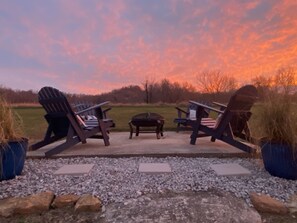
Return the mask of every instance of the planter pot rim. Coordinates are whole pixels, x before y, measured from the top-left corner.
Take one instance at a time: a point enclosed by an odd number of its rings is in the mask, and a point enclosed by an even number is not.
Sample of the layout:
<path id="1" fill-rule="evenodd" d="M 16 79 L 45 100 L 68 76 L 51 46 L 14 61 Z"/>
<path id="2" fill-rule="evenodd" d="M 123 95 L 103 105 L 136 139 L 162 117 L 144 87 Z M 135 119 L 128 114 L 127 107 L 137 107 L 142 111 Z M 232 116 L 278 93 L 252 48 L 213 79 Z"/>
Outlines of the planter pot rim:
<path id="1" fill-rule="evenodd" d="M 8 140 L 7 143 L 0 142 L 0 150 L 1 148 L 1 147 L 5 146 L 11 143 L 19 143 L 23 142 L 27 143 L 28 142 L 28 138 L 23 137 L 17 140 Z"/>
<path id="2" fill-rule="evenodd" d="M 297 157 L 297 143 L 293 149 L 292 146 L 286 143 L 276 142 L 278 141 L 266 140 L 261 140 L 260 142 L 260 146 L 262 150 L 263 148 L 264 147 L 268 145 L 274 146 L 278 146 L 280 147 L 289 149 L 292 153 L 292 154 L 296 154 Z"/>
<path id="3" fill-rule="evenodd" d="M 266 138 L 263 138 L 259 139 L 259 141 L 260 146 L 261 146 L 265 144 L 276 144 L 284 146 L 291 146 L 287 143 L 286 143 L 279 141 L 271 139 Z M 297 143 L 296 146 L 297 148 Z"/>

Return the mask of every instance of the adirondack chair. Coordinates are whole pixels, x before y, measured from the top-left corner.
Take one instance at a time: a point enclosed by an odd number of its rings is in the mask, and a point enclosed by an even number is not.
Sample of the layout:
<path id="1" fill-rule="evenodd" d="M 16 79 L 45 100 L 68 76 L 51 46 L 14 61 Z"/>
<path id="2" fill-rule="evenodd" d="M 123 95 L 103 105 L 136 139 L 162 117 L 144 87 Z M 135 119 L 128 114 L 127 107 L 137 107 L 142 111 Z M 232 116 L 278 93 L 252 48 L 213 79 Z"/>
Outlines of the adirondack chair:
<path id="1" fill-rule="evenodd" d="M 84 102 L 79 102 L 81 103 L 76 103 L 72 105 L 73 108 L 75 112 L 81 112 L 79 111 L 85 110 L 95 105 L 96 104 Z M 95 110 L 91 109 L 93 110 L 89 110 L 85 111 L 82 115 L 81 113 L 80 116 L 83 120 L 90 120 L 97 119 Z M 109 107 L 102 110 L 103 119 L 108 119 L 108 115 L 106 114 L 112 109 Z"/>
<path id="2" fill-rule="evenodd" d="M 194 101 L 189 102 L 197 106 L 196 120 L 188 120 L 188 124 L 192 126 L 193 129 L 190 142 L 194 146 L 198 137 L 211 136 L 211 141 L 215 141 L 217 139 L 227 143 L 239 149 L 249 153 L 253 152 L 253 148 L 246 143 L 243 143 L 242 140 L 245 140 L 247 142 L 253 142 L 248 125 L 248 121 L 252 115 L 251 111 L 250 111 L 257 98 L 257 91 L 255 87 L 251 85 L 247 85 L 237 90 L 231 97 L 228 104 L 226 105 L 224 111 L 223 109 L 219 110 L 199 103 Z M 215 120 L 211 120 L 203 121 L 203 115 L 205 109 L 207 109 L 217 113 L 219 117 Z"/>
<path id="3" fill-rule="evenodd" d="M 81 142 L 84 144 L 87 138 L 99 138 L 103 139 L 105 146 L 110 145 L 109 141 L 109 137 L 107 132 L 114 124 L 111 119 L 103 119 L 102 106 L 108 104 L 108 102 L 104 102 L 100 104 L 85 109 L 78 112 L 74 112 L 67 99 L 63 93 L 56 89 L 51 87 L 44 87 L 38 92 L 39 102 L 42 105 L 46 112 L 45 118 L 48 123 L 48 127 L 44 139 L 31 146 L 31 150 L 36 150 L 44 146 L 66 137 L 66 141 L 45 153 L 45 156 L 50 156 L 58 153 Z M 79 115 L 89 111 L 94 109 L 97 120 L 83 121 Z"/>
<path id="4" fill-rule="evenodd" d="M 179 107 L 175 107 L 175 108 L 177 111 L 177 115 L 178 117 L 174 119 L 174 123 L 177 123 L 176 132 L 179 132 L 181 130 L 192 130 L 192 128 L 189 124 L 188 120 L 191 119 L 196 119 L 196 113 L 197 107 L 195 104 L 189 103 L 187 110 L 185 110 Z M 209 114 L 210 111 L 206 109 L 203 113 L 203 120 L 210 120 L 210 118 L 208 118 Z M 219 104 L 220 103 L 212 102 L 218 106 L 224 106 Z"/>

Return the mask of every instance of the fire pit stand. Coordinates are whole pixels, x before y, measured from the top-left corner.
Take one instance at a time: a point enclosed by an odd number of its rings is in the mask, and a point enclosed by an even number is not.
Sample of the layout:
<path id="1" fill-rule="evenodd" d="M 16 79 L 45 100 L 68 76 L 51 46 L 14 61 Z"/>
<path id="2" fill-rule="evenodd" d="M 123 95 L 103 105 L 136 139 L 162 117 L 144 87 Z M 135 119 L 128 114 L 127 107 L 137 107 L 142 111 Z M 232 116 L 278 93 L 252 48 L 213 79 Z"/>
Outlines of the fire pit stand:
<path id="1" fill-rule="evenodd" d="M 144 113 L 138 114 L 132 117 L 131 121 L 128 123 L 130 127 L 130 137 L 128 138 L 132 139 L 133 131 L 133 126 L 137 127 L 136 128 L 136 136 L 138 136 L 140 132 L 143 133 L 156 133 L 157 137 L 157 139 L 160 139 L 160 136 L 163 136 L 163 132 L 164 118 L 160 115 L 156 113 L 151 113 L 147 112 L 149 113 Z M 148 129 L 152 127 L 155 127 L 155 130 Z"/>

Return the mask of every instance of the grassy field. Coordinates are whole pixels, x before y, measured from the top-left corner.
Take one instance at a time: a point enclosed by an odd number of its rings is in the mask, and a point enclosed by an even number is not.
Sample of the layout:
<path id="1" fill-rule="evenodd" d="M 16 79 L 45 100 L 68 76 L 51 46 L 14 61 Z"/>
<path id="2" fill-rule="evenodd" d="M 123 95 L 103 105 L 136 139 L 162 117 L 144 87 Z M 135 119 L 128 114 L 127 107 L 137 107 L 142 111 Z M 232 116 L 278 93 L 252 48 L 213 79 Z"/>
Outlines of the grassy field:
<path id="1" fill-rule="evenodd" d="M 113 119 L 116 124 L 116 128 L 113 129 L 113 131 L 129 131 L 128 123 L 132 116 L 139 113 L 148 112 L 156 112 L 165 117 L 164 131 L 173 131 L 176 129 L 176 125 L 172 121 L 177 117 L 177 113 L 174 107 L 177 105 L 115 105 L 111 105 L 112 109 L 108 112 L 108 116 Z M 24 125 L 25 136 L 29 138 L 31 142 L 33 142 L 44 137 L 45 132 L 47 127 L 47 124 L 44 118 L 45 112 L 42 107 L 30 106 L 20 106 L 13 109 L 22 117 Z M 253 135 L 257 135 L 257 111 L 259 110 L 260 104 L 256 104 L 252 110 L 253 114 L 249 124 Z M 297 111 L 297 105 L 296 108 Z"/>
<path id="2" fill-rule="evenodd" d="M 177 114 L 175 107 L 175 105 L 138 105 L 132 106 L 120 105 L 122 106 L 116 105 L 118 106 L 110 106 L 113 108 L 108 112 L 108 116 L 113 119 L 117 126 L 112 131 L 129 131 L 128 123 L 132 116 L 139 113 L 148 112 L 153 112 L 158 113 L 164 117 L 165 121 L 164 130 L 169 131 L 175 130 L 176 125 L 173 122 L 174 118 L 176 118 Z M 23 121 L 25 134 L 31 141 L 35 141 L 44 137 L 45 132 L 47 127 L 47 124 L 44 118 L 45 112 L 42 107 L 35 107 L 29 106 L 30 107 L 20 106 L 13 109 L 22 117 Z"/>
<path id="3" fill-rule="evenodd" d="M 23 122 L 25 137 L 29 138 L 29 140 L 31 140 L 35 141 L 35 140 L 43 138 L 47 127 L 47 124 L 44 118 L 45 112 L 43 108 L 39 107 L 29 107 L 25 106 L 27 107 L 18 107 L 14 108 L 14 111 L 19 114 L 23 121 Z"/>

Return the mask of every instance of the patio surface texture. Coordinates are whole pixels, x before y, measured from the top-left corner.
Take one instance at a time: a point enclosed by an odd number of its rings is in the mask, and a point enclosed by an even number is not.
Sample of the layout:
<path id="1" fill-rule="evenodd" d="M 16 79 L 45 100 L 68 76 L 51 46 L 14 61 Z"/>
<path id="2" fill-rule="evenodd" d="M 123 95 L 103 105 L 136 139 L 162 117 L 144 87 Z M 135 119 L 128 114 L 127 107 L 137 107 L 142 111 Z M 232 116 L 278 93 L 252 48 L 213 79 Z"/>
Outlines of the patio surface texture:
<path id="1" fill-rule="evenodd" d="M 110 132 L 110 146 L 104 146 L 103 140 L 99 139 L 87 139 L 87 144 L 82 144 L 80 143 L 56 155 L 52 156 L 52 158 L 69 157 L 77 157 L 81 156 L 86 157 L 122 157 L 145 156 L 162 157 L 171 156 L 194 157 L 216 157 L 220 158 L 233 157 L 251 157 L 251 155 L 225 143 L 219 140 L 215 142 L 210 142 L 210 137 L 198 138 L 196 144 L 197 145 L 190 145 L 190 132 L 182 132 L 178 133 L 174 132 L 164 132 L 164 136 L 160 139 L 157 139 L 155 133 L 141 133 L 137 136 L 133 135 L 133 139 L 129 139 L 129 132 Z M 44 152 L 54 147 L 61 142 L 56 142 L 35 151 L 27 151 L 27 158 L 40 158 L 44 157 Z"/>

